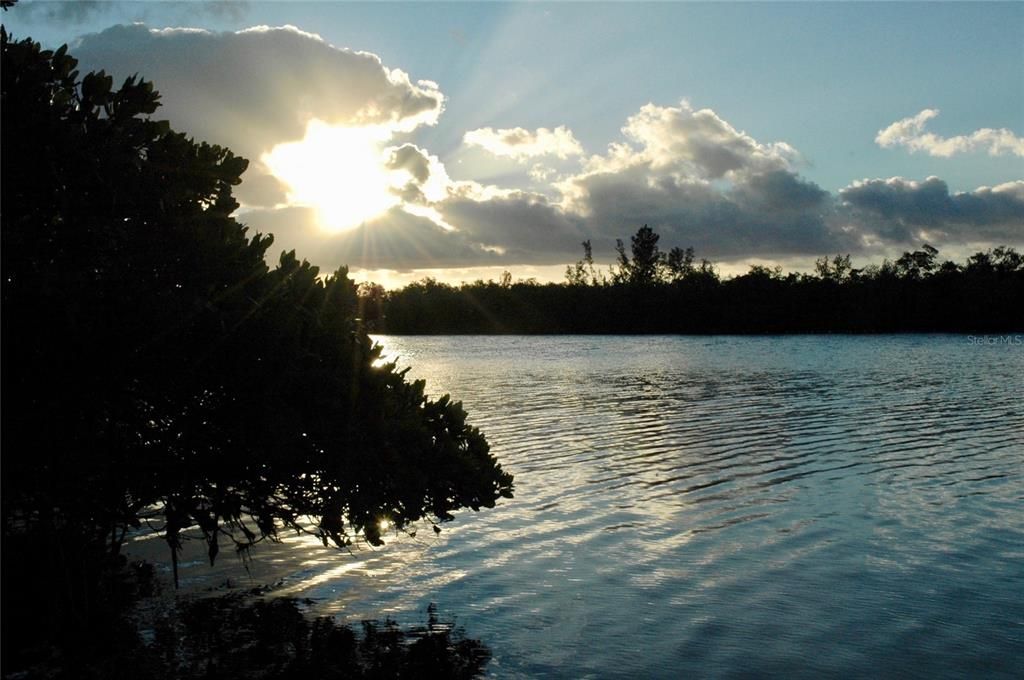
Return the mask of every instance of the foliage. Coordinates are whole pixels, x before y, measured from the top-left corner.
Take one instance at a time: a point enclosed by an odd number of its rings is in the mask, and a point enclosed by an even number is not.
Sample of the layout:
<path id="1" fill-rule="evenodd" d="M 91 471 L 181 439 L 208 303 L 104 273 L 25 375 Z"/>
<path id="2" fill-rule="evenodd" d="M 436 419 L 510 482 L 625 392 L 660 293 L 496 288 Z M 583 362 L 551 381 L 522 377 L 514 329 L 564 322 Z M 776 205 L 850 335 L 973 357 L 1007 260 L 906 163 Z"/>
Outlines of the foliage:
<path id="1" fill-rule="evenodd" d="M 346 546 L 359 539 L 379 545 L 385 528 L 401 532 L 420 520 L 446 522 L 458 508 L 489 507 L 512 491 L 512 477 L 502 471 L 458 401 L 427 398 L 422 381 L 410 382 L 373 345 L 358 317 L 361 299 L 345 268 L 326 276 L 289 251 L 272 270 L 264 262 L 272 237 L 253 234 L 231 216 L 238 206 L 231 193 L 248 163 L 220 146 L 196 142 L 151 117 L 160 103 L 152 84 L 131 76 L 118 89 L 103 71 L 80 78 L 68 50 L 44 51 L 32 40 L 15 41 L 2 31 L 3 212 L 2 223 L 4 541 L 42 537 L 58 547 L 36 556 L 39 579 L 63 576 L 65 587 L 48 589 L 51 612 L 69 612 L 88 606 L 95 581 L 79 562 L 99 547 L 116 556 L 127 531 L 146 523 L 162 532 L 175 556 L 189 526 L 199 527 L 212 561 L 224 542 L 241 551 L 286 529 L 314 532 L 326 545 Z M 9 568 L 17 557 L 4 550 L 5 575 L 30 571 Z"/>

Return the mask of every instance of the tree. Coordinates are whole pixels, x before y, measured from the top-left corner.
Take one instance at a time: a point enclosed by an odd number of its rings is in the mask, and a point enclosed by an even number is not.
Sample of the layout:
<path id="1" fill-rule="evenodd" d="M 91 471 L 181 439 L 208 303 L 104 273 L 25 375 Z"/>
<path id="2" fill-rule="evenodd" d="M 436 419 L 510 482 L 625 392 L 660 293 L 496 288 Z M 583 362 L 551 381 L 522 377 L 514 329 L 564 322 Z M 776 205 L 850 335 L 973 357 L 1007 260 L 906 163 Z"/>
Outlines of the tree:
<path id="1" fill-rule="evenodd" d="M 840 255 L 836 254 L 831 260 L 827 257 L 818 258 L 815 262 L 815 269 L 819 278 L 825 281 L 831 281 L 837 283 L 841 283 L 849 279 L 853 272 L 850 255 Z"/>
<path id="2" fill-rule="evenodd" d="M 589 239 L 581 243 L 584 250 L 584 255 L 582 259 L 578 261 L 573 265 L 567 266 L 565 275 L 567 284 L 571 286 L 584 286 L 588 285 L 597 286 L 605 284 L 605 280 L 604 275 L 599 275 L 595 270 L 591 242 Z"/>
<path id="3" fill-rule="evenodd" d="M 695 268 L 693 264 L 694 260 L 694 250 L 691 246 L 684 250 L 679 247 L 673 247 L 670 251 L 666 263 L 666 267 L 670 281 L 675 282 L 682 281 L 693 275 Z"/>
<path id="4" fill-rule="evenodd" d="M 936 267 L 937 249 L 928 244 L 924 244 L 921 250 L 912 252 L 905 252 L 895 263 L 896 272 L 901 277 L 915 280 L 931 273 Z"/>
<path id="5" fill-rule="evenodd" d="M 248 164 L 225 148 L 195 141 L 150 117 L 160 104 L 152 84 L 132 76 L 118 89 L 103 71 L 80 78 L 66 47 L 49 52 L 30 40 L 14 41 L 2 30 L 3 213 L 2 218 L 4 541 L 72 542 L 78 551 L 50 550 L 54 571 L 75 569 L 79 554 L 117 553 L 127 530 L 151 520 L 177 556 L 187 527 L 199 527 L 212 562 L 225 542 L 241 552 L 285 529 L 315 533 L 325 545 L 346 546 L 360 539 L 379 545 L 385 530 L 406 530 L 417 521 L 444 522 L 458 509 L 488 507 L 512 493 L 512 477 L 503 471 L 457 401 L 427 398 L 422 381 L 410 382 L 393 364 L 379 365 L 381 357 L 358 320 L 359 298 L 345 267 L 327 277 L 290 251 L 270 270 L 264 259 L 273 237 L 254 234 L 231 216 L 238 206 L 231 193 Z M 67 596 L 54 606 L 77 607 L 83 599 L 70 581 Z M 5 572 L 18 551 L 5 548 Z"/>
<path id="6" fill-rule="evenodd" d="M 616 243 L 617 259 L 619 267 L 613 278 L 616 282 L 645 286 L 657 283 L 661 280 L 662 270 L 664 266 L 664 258 L 658 247 L 660 236 L 647 225 L 643 225 L 631 239 L 631 257 L 627 256 L 623 242 L 617 239 Z"/>
<path id="7" fill-rule="evenodd" d="M 372 282 L 364 282 L 359 284 L 357 288 L 358 304 L 358 315 L 368 332 L 376 332 L 383 323 L 383 309 L 386 297 L 386 291 L 383 285 Z"/>

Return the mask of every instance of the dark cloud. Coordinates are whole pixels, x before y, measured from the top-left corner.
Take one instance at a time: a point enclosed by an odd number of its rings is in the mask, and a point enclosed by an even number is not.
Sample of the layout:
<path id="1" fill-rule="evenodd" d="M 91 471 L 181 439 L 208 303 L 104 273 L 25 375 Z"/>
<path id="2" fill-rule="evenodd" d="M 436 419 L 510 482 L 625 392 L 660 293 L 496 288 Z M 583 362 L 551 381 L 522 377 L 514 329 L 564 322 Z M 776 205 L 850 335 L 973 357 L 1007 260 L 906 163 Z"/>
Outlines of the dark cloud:
<path id="1" fill-rule="evenodd" d="M 465 197 L 453 198 L 443 202 L 438 207 L 445 220 L 458 228 L 469 240 L 503 250 L 503 260 L 521 264 L 548 264 L 565 262 L 568 255 L 578 255 L 580 242 L 590 236 L 582 219 L 551 204 L 543 196 L 517 192 L 504 196 L 497 196 L 484 201 Z"/>
<path id="2" fill-rule="evenodd" d="M 345 263 L 355 268 L 407 270 L 425 268 L 562 264 L 579 258 L 581 241 L 591 239 L 598 259 L 610 260 L 615 238 L 628 239 L 641 224 L 648 224 L 661 234 L 663 248 L 693 246 L 699 255 L 726 262 L 753 258 L 778 258 L 816 256 L 829 253 L 865 253 L 870 248 L 901 248 L 922 242 L 922 229 L 928 230 L 927 240 L 934 244 L 987 240 L 1014 245 L 1024 240 L 1024 181 L 952 196 L 939 179 L 922 182 L 872 180 L 848 187 L 839 200 L 815 185 L 789 173 L 752 175 L 748 182 L 724 189 L 704 181 L 662 177 L 655 181 L 640 167 L 627 172 L 601 173 L 578 180 L 585 212 L 570 211 L 542 196 L 521 192 L 473 196 L 468 192 L 453 192 L 448 199 L 434 204 L 439 216 L 456 230 L 447 230 L 430 219 L 396 208 L 353 231 L 331 234 L 318 228 L 313 210 L 303 208 L 257 211 L 244 215 L 241 221 L 277 237 L 275 251 L 293 249 L 328 270 Z"/>
<path id="3" fill-rule="evenodd" d="M 769 213 L 780 214 L 809 211 L 820 211 L 828 205 L 831 195 L 814 183 L 802 179 L 794 173 L 782 170 L 777 170 L 754 175 L 734 189 L 733 194 L 750 209 Z"/>
<path id="4" fill-rule="evenodd" d="M 238 218 L 255 231 L 274 234 L 275 241 L 271 251 L 275 257 L 281 252 L 294 249 L 299 255 L 325 270 L 333 270 L 342 265 L 363 269 L 387 269 L 403 271 L 421 268 L 439 268 L 502 264 L 499 256 L 466 239 L 462 233 L 447 230 L 425 217 L 409 214 L 398 207 L 353 230 L 334 233 L 324 231 L 317 225 L 315 210 L 293 207 L 274 210 L 262 210 L 246 213 Z"/>
<path id="5" fill-rule="evenodd" d="M 958 241 L 993 240 L 1009 244 L 1024 243 L 1024 181 L 1011 182 L 992 188 L 984 187 L 970 192 L 950 193 L 946 182 L 934 176 L 922 181 L 914 181 L 901 178 L 875 179 L 857 182 L 840 191 L 839 195 L 852 221 L 866 231 L 874 230 L 884 237 L 898 242 L 909 243 L 919 241 L 923 231 L 930 237 Z"/>
<path id="6" fill-rule="evenodd" d="M 665 245 L 691 246 L 704 255 L 722 258 L 808 254 L 855 248 L 856 244 L 849 234 L 835 227 L 829 220 L 832 200 L 828 192 L 790 172 L 779 170 L 750 175 L 725 188 L 709 181 L 660 173 L 649 165 L 643 164 L 619 171 L 591 174 L 573 180 L 571 188 L 575 195 L 574 206 L 586 215 L 586 226 L 596 243 L 626 236 L 644 223 L 661 232 Z"/>
<path id="7" fill-rule="evenodd" d="M 405 170 L 420 184 L 426 183 L 430 176 L 430 160 L 427 154 L 413 144 L 404 144 L 391 150 L 390 156 L 386 166 L 390 169 Z"/>
<path id="8" fill-rule="evenodd" d="M 233 192 L 236 198 L 244 205 L 248 207 L 273 207 L 287 202 L 287 189 L 284 184 L 257 163 L 251 163 L 249 168 L 243 176 L 243 182 Z"/>

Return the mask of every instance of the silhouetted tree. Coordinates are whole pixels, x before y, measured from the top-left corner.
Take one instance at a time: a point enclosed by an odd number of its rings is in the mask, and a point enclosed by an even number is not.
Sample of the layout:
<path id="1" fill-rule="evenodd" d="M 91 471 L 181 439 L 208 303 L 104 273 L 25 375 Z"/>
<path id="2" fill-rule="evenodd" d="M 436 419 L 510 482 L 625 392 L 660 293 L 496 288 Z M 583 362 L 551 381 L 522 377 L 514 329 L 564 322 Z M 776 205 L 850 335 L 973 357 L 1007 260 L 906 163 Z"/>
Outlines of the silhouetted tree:
<path id="1" fill-rule="evenodd" d="M 685 250 L 679 247 L 673 247 L 669 252 L 666 262 L 666 267 L 670 283 L 682 281 L 693 275 L 695 270 L 694 263 L 694 249 L 688 246 Z"/>
<path id="2" fill-rule="evenodd" d="M 380 355 L 358 320 L 359 296 L 344 267 L 328 277 L 286 252 L 273 270 L 263 260 L 273 238 L 254 234 L 230 216 L 238 206 L 231 194 L 248 162 L 221 147 L 196 142 L 149 117 L 160 103 L 152 84 L 131 76 L 117 89 L 103 71 L 81 77 L 65 47 L 49 52 L 30 40 L 14 41 L 2 30 L 2 111 L 3 493 L 5 612 L 22 604 L 9 586 L 17 578 L 59 581 L 27 590 L 53 601 L 26 605 L 83 623 L 82 611 L 95 604 L 104 555 L 116 556 L 127 531 L 149 520 L 165 536 L 175 559 L 187 527 L 199 527 L 212 561 L 224 542 L 241 551 L 286 529 L 313 533 L 326 544 L 345 546 L 357 539 L 379 544 L 385 530 L 403 530 L 421 519 L 442 523 L 458 508 L 492 506 L 499 496 L 511 496 L 512 480 L 489 453 L 487 442 L 456 401 L 426 398 L 422 381 L 410 382 L 392 365 L 378 366 Z"/>
<path id="3" fill-rule="evenodd" d="M 432 282 L 427 286 L 419 284 L 386 294 L 387 332 L 403 333 L 714 333 L 988 331 L 1024 330 L 1024 258 L 1011 248 L 1000 247 L 972 256 L 964 268 L 950 261 L 937 266 L 937 250 L 928 245 L 893 262 L 853 269 L 849 254 L 818 258 L 814 274 L 783 273 L 780 267 L 753 266 L 743 275 L 721 280 L 714 264 L 705 258 L 696 263 L 693 248 L 672 247 L 666 257 L 658 248 L 658 235 L 645 226 L 633 237 L 630 255 L 619 240 L 611 285 L 593 274 L 593 256 L 589 241 L 584 242 L 584 258 L 566 270 L 566 285 L 515 285 L 505 290 L 482 282 L 455 287 Z"/>
<path id="4" fill-rule="evenodd" d="M 380 284 L 365 281 L 357 286 L 358 306 L 357 316 L 363 321 L 365 329 L 369 332 L 375 332 L 382 326 L 384 313 L 383 309 L 386 296 L 386 289 Z"/>
<path id="5" fill-rule="evenodd" d="M 649 286 L 660 281 L 664 262 L 664 258 L 658 247 L 660 236 L 647 225 L 643 225 L 631 239 L 631 257 L 627 255 L 622 240 L 616 240 L 616 246 L 618 269 L 614 275 L 614 281 L 618 283 L 627 283 L 633 285 Z"/>
<path id="6" fill-rule="evenodd" d="M 928 244 L 924 244 L 921 250 L 910 252 L 905 252 L 894 264 L 898 276 L 914 279 L 920 278 L 924 275 L 929 274 L 936 268 L 936 261 L 938 250 Z"/>
<path id="7" fill-rule="evenodd" d="M 815 271 L 820 279 L 840 283 L 848 279 L 851 275 L 853 271 L 850 255 L 836 255 L 831 260 L 827 257 L 821 257 L 815 261 Z"/>
<path id="8" fill-rule="evenodd" d="M 588 284 L 590 279 L 590 273 L 593 268 L 593 264 L 592 249 L 590 240 L 586 240 L 581 244 L 584 249 L 584 255 L 582 259 L 578 261 L 573 265 L 567 266 L 565 276 L 567 284 L 573 286 L 583 286 Z"/>

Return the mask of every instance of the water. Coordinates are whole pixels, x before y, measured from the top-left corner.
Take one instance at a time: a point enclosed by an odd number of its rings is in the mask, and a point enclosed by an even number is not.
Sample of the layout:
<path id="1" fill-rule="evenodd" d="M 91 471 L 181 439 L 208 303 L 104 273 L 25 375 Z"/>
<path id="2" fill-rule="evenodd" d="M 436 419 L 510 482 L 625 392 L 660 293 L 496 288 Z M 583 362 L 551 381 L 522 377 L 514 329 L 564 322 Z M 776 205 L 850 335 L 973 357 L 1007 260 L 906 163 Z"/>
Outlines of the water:
<path id="1" fill-rule="evenodd" d="M 977 677 L 1024 677 L 1024 348 L 1018 345 L 978 345 L 965 336 L 810 337 L 380 337 L 389 354 L 427 382 L 429 392 L 460 398 L 506 469 L 516 475 L 515 498 L 481 513 L 461 512 L 438 538 L 429 531 L 351 556 L 325 552 L 296 539 L 258 555 L 253 578 L 281 575 L 287 592 L 315 599 L 317 609 L 351 618 L 385 615 L 413 623 L 431 601 L 494 651 L 489 671 L 496 677 Z M 207 583 L 214 579 L 198 561 L 183 568 L 183 578 Z"/>

